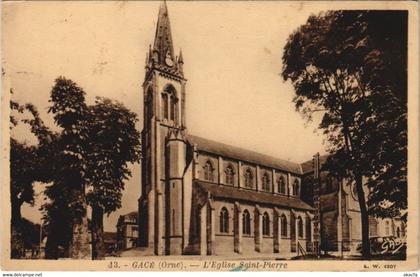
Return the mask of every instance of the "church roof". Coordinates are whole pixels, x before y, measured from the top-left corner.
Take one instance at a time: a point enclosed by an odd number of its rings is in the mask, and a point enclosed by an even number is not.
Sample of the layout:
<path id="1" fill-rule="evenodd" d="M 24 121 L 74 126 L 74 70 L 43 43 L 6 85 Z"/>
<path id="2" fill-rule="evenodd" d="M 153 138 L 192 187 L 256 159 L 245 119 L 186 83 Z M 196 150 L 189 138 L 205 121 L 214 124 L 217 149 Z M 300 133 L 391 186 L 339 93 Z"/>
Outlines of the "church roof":
<path id="1" fill-rule="evenodd" d="M 196 136 L 188 135 L 188 141 L 193 144 L 196 144 L 198 149 L 199 150 L 214 154 L 220 155 L 225 157 L 239 160 L 272 168 L 278 169 L 297 174 L 302 174 L 302 169 L 300 164 L 280 159 L 241 148 L 217 142 Z"/>
<path id="2" fill-rule="evenodd" d="M 236 187 L 232 187 L 197 181 L 196 184 L 204 191 L 210 193 L 213 197 L 229 199 L 246 201 L 256 203 L 272 205 L 302 210 L 313 210 L 315 209 L 303 201 L 297 198 L 276 194 L 265 192 L 260 192 L 252 190 L 240 189 Z"/>

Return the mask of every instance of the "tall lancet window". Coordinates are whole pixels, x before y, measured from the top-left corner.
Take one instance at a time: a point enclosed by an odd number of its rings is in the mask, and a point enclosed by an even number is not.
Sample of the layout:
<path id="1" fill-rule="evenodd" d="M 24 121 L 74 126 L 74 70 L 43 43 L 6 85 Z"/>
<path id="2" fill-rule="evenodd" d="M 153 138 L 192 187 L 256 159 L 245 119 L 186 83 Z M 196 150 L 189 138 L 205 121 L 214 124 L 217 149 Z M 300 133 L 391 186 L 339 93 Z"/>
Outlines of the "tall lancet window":
<path id="1" fill-rule="evenodd" d="M 287 237 L 287 219 L 285 215 L 283 213 L 281 216 L 281 235 L 283 238 Z"/>
<path id="2" fill-rule="evenodd" d="M 204 166 L 204 179 L 208 181 L 213 182 L 214 178 L 213 175 L 214 169 L 212 163 L 209 161 L 207 161 Z"/>
<path id="3" fill-rule="evenodd" d="M 168 96 L 165 92 L 162 96 L 163 103 L 162 108 L 163 106 L 163 117 L 164 119 L 168 119 Z"/>
<path id="4" fill-rule="evenodd" d="M 266 211 L 263 215 L 262 222 L 262 230 L 263 228 L 262 232 L 264 236 L 269 236 L 270 234 L 270 221 L 269 216 L 267 212 Z"/>
<path id="5" fill-rule="evenodd" d="M 220 232 L 223 233 L 228 233 L 229 229 L 229 217 L 228 210 L 224 207 L 223 207 L 220 212 Z"/>
<path id="6" fill-rule="evenodd" d="M 153 116 L 153 90 L 150 86 L 147 90 L 145 105 L 144 109 L 145 113 L 145 124 L 147 128 L 150 124 L 150 121 Z"/>
<path id="7" fill-rule="evenodd" d="M 269 173 L 265 173 L 262 178 L 262 190 L 267 191 L 271 190 L 270 189 L 270 178 L 268 174 Z"/>
<path id="8" fill-rule="evenodd" d="M 227 185 L 234 185 L 234 173 L 233 169 L 231 165 L 228 165 L 225 170 L 225 179 L 226 179 L 225 181 Z"/>
<path id="9" fill-rule="evenodd" d="M 176 118 L 176 112 L 177 100 L 175 96 L 176 95 L 171 95 L 170 100 L 170 120 L 173 120 L 173 122 Z"/>
<path id="10" fill-rule="evenodd" d="M 303 221 L 301 217 L 299 215 L 298 220 L 298 236 L 299 238 L 303 238 Z"/>
<path id="11" fill-rule="evenodd" d="M 162 106 L 163 118 L 175 121 L 177 120 L 177 103 L 178 101 L 175 88 L 171 85 L 167 85 L 165 89 L 162 94 Z"/>
<path id="12" fill-rule="evenodd" d="M 251 225 L 250 212 L 249 214 L 248 210 L 244 210 L 243 214 L 242 215 L 242 230 L 243 234 L 248 235 L 252 234 L 251 233 Z"/>
<path id="13" fill-rule="evenodd" d="M 278 181 L 278 192 L 282 194 L 286 194 L 286 184 L 285 180 L 283 176 L 281 176 Z"/>
<path id="14" fill-rule="evenodd" d="M 249 168 L 245 171 L 244 175 L 245 187 L 248 188 L 252 188 L 253 186 L 253 175 L 250 169 Z"/>

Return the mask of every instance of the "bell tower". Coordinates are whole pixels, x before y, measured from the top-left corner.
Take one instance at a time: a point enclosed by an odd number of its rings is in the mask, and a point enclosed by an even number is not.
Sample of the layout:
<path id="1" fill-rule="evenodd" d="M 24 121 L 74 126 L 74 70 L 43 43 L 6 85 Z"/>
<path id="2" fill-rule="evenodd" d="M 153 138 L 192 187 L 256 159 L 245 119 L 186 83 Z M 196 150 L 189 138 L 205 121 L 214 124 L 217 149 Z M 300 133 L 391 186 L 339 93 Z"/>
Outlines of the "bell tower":
<path id="1" fill-rule="evenodd" d="M 182 236 L 176 230 L 182 229 L 174 219 L 182 216 L 175 213 L 182 213 L 182 206 L 178 200 L 181 196 L 182 190 L 182 181 L 172 182 L 169 166 L 176 161 L 170 161 L 169 152 L 181 154 L 185 151 L 185 138 L 177 136 L 178 142 L 174 144 L 173 133 L 184 134 L 185 128 L 185 88 L 186 82 L 183 71 L 183 58 L 180 50 L 179 56 L 175 56 L 170 24 L 166 2 L 165 1 L 160 5 L 153 47 L 151 44 L 146 55 L 145 74 L 143 85 L 144 107 L 144 125 L 142 133 L 142 146 L 143 150 L 142 167 L 142 192 L 139 202 L 139 240 L 140 246 L 151 247 L 156 255 L 169 254 L 169 250 L 178 248 L 171 245 L 172 237 Z M 179 179 L 180 175 L 175 177 Z"/>

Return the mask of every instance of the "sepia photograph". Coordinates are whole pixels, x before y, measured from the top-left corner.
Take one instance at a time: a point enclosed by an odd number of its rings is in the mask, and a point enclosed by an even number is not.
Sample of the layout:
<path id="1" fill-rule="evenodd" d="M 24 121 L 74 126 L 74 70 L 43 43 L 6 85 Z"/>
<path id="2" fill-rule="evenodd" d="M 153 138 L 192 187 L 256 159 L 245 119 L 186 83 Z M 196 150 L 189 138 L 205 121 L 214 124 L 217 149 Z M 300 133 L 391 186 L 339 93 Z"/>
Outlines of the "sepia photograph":
<path id="1" fill-rule="evenodd" d="M 418 116 L 418 2 L 376 2 L 221 1 L 163 1 L 2 1 L 2 208 L 1 257 L 3 270 L 198 271 L 405 271 L 418 269 L 418 173 Z"/>

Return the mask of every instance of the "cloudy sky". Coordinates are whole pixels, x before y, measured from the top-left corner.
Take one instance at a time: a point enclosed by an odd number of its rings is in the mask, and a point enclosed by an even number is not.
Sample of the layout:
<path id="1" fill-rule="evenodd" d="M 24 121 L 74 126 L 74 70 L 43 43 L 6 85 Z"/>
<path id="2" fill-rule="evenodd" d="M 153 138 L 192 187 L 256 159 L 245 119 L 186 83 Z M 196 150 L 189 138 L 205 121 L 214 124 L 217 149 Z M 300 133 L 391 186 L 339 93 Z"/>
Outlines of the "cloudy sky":
<path id="1" fill-rule="evenodd" d="M 182 48 L 185 65 L 184 70 L 187 80 L 187 125 L 189 133 L 300 163 L 310 159 L 315 152 L 324 152 L 322 135 L 314 133 L 316 123 L 307 124 L 294 109 L 292 98 L 294 93 L 291 84 L 283 81 L 280 75 L 282 67 L 282 50 L 289 34 L 306 21 L 310 13 L 318 13 L 320 9 L 297 3 L 271 1 L 267 2 L 177 2 L 167 1 L 176 53 Z M 64 76 L 73 80 L 86 91 L 88 100 L 91 104 L 95 96 L 103 96 L 119 100 L 141 116 L 143 111 L 141 85 L 143 80 L 145 55 L 148 47 L 153 41 L 158 11 L 160 2 L 149 1 L 145 2 L 113 2 L 109 1 L 99 2 L 8 2 L 2 3 L 3 9 L 3 51 L 2 64 L 14 90 L 14 98 L 22 103 L 31 102 L 36 105 L 47 124 L 53 128 L 52 115 L 47 113 L 49 94 L 57 76 Z M 131 165 L 133 176 L 127 183 L 123 198 L 123 207 L 105 220 L 105 230 L 114 232 L 117 218 L 121 214 L 137 210 L 137 200 L 140 195 L 140 164 Z M 41 214 L 38 210 L 43 198 L 42 192 L 43 184 L 36 184 L 37 195 L 35 207 L 23 206 L 23 216 L 39 223 Z M 33 139 L 27 129 L 20 127 L 13 131 L 12 135 L 20 140 L 33 144 Z M 141 129 L 142 123 L 141 119 L 137 128 Z"/>

